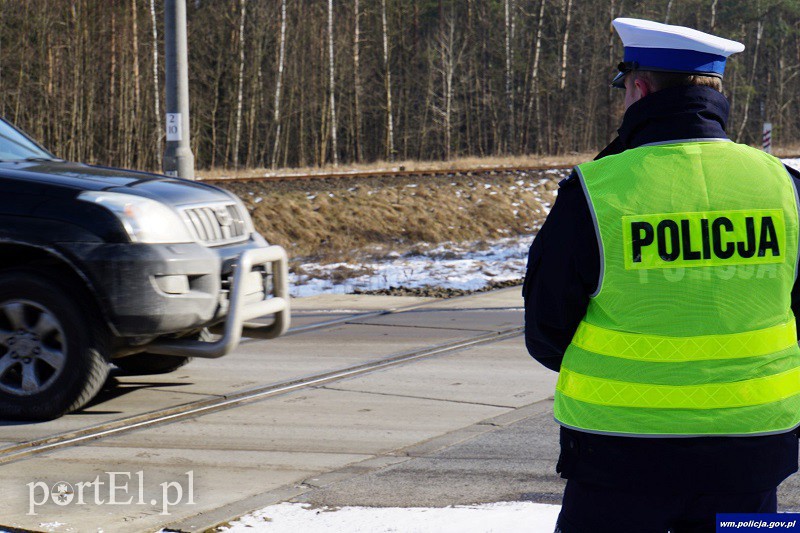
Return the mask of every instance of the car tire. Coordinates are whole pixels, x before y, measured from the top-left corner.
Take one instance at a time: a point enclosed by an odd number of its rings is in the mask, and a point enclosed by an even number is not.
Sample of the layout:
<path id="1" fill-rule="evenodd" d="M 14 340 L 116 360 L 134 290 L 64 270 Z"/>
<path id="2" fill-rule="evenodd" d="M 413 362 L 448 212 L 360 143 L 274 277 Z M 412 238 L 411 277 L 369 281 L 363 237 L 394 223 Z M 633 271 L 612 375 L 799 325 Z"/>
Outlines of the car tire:
<path id="1" fill-rule="evenodd" d="M 43 273 L 33 271 L 7 270 L 0 273 L 0 418 L 19 420 L 50 420 L 80 408 L 89 402 L 105 383 L 109 370 L 107 355 L 108 334 L 83 294 L 60 284 Z"/>

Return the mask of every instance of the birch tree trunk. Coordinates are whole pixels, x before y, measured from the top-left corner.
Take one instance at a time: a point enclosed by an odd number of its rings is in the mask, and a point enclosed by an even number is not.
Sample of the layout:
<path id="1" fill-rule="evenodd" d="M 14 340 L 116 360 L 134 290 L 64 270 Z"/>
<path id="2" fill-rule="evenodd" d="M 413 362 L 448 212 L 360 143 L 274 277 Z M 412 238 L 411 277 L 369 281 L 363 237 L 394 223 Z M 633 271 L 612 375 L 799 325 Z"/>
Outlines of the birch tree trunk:
<path id="1" fill-rule="evenodd" d="M 267 166 L 266 160 L 263 156 L 259 158 L 256 137 L 259 113 L 263 106 L 263 91 L 262 68 L 264 51 L 265 29 L 266 25 L 262 15 L 265 10 L 257 3 L 252 7 L 250 17 L 253 22 L 252 26 L 251 45 L 253 52 L 250 62 L 251 68 L 254 73 L 248 77 L 249 95 L 249 106 L 244 119 L 247 126 L 247 134 L 244 142 L 245 154 L 244 164 L 245 168 L 252 168 L 256 166 Z M 263 146 L 268 146 L 268 138 L 259 144 Z"/>
<path id="2" fill-rule="evenodd" d="M 328 0 L 328 37 L 329 59 L 330 87 L 330 122 L 331 148 L 332 158 L 334 166 L 338 166 L 338 156 L 337 133 L 338 126 L 336 117 L 335 96 L 335 73 L 334 50 L 333 23 L 333 0 Z"/>
<path id="3" fill-rule="evenodd" d="M 131 0 L 132 35 L 133 55 L 134 98 L 135 106 L 133 111 L 133 115 L 135 118 L 140 109 L 140 97 L 141 93 L 140 80 L 139 51 L 138 40 L 138 21 L 136 0 Z"/>
<path id="4" fill-rule="evenodd" d="M 443 49 L 445 50 L 446 60 L 444 73 L 445 83 L 445 90 L 444 97 L 445 101 L 444 112 L 444 116 L 446 160 L 450 160 L 452 153 L 452 124 L 454 88 L 453 78 L 457 64 L 459 60 L 456 56 L 455 29 L 455 21 L 451 19 L 447 25 L 448 31 L 446 41 L 442 43 Z"/>
<path id="5" fill-rule="evenodd" d="M 245 34 L 246 4 L 247 0 L 240 0 L 239 48 L 239 69 L 237 99 L 235 133 L 233 151 L 233 165 L 236 170 L 239 166 L 239 152 L 242 124 L 243 93 L 245 58 Z"/>
<path id="6" fill-rule="evenodd" d="M 280 145 L 281 129 L 281 93 L 282 89 L 285 54 L 286 24 L 287 24 L 286 13 L 286 0 L 282 0 L 281 7 L 281 26 L 279 51 L 278 69 L 274 102 L 274 111 L 273 120 L 276 126 L 276 130 L 272 156 L 271 163 L 271 168 L 276 169 Z"/>
<path id="7" fill-rule="evenodd" d="M 505 70 L 505 81 L 506 103 L 508 116 L 506 122 L 507 126 L 506 145 L 506 152 L 511 150 L 512 141 L 515 137 L 514 126 L 515 122 L 514 117 L 513 73 L 513 50 L 512 46 L 513 32 L 512 18 L 513 0 L 505 0 L 504 4 L 505 10 L 505 57 L 506 61 Z"/>
<path id="8" fill-rule="evenodd" d="M 741 142 L 741 140 L 748 122 L 751 99 L 753 91 L 752 89 L 755 78 L 759 49 L 763 33 L 764 23 L 760 16 L 757 25 L 756 41 L 753 54 L 753 62 L 748 83 L 748 87 L 743 114 L 742 121 L 736 137 L 736 143 Z"/>
<path id="9" fill-rule="evenodd" d="M 110 103 L 108 112 L 109 114 L 109 141 L 112 146 L 117 147 L 116 138 L 117 140 L 116 123 L 116 112 L 117 102 L 116 104 L 117 77 L 116 73 L 117 69 L 117 42 L 116 13 L 112 9 L 111 18 L 110 65 L 109 99 Z"/>
<path id="10" fill-rule="evenodd" d="M 361 126 L 362 122 L 360 100 L 361 90 L 362 92 L 360 73 L 360 4 L 359 0 L 354 0 L 354 28 L 353 51 L 354 75 L 354 95 L 355 151 L 355 158 L 357 163 L 363 160 L 363 150 L 361 138 Z"/>
<path id="11" fill-rule="evenodd" d="M 441 103 L 436 103 L 436 98 L 433 99 L 434 105 L 434 117 L 439 116 L 444 134 L 444 156 L 445 160 L 449 160 L 451 156 L 451 140 L 450 117 L 447 110 L 448 80 L 449 65 L 448 56 L 448 37 L 447 26 L 448 28 L 447 20 L 444 14 L 444 4 L 443 0 L 438 0 L 439 24 L 439 29 L 437 45 L 439 49 L 440 61 L 441 89 Z"/>
<path id="12" fill-rule="evenodd" d="M 383 50 L 383 55 L 385 71 L 386 109 L 386 142 L 387 152 L 386 156 L 389 161 L 393 160 L 395 151 L 394 144 L 394 135 L 392 102 L 391 85 L 391 73 L 389 60 L 388 34 L 386 8 L 386 0 L 381 0 L 382 18 Z"/>
<path id="13" fill-rule="evenodd" d="M 606 124 L 606 138 L 614 131 L 612 113 L 613 115 L 613 93 L 614 89 L 609 83 L 606 92 L 607 117 Z M 608 65 L 614 65 L 614 45 L 616 38 L 615 32 L 612 25 L 609 23 L 608 30 L 609 37 L 608 42 Z M 615 10 L 615 0 L 611 0 L 609 12 L 610 16 L 609 20 L 614 20 Z"/>
<path id="14" fill-rule="evenodd" d="M 711 7 L 711 13 L 710 28 L 711 32 L 713 32 L 715 28 L 716 18 L 716 12 L 718 1 L 719 0 L 713 0 Z"/>
<path id="15" fill-rule="evenodd" d="M 539 78 L 538 74 L 541 51 L 543 24 L 544 15 L 546 0 L 541 0 L 539 8 L 537 24 L 537 29 L 534 48 L 534 56 L 531 69 L 531 90 L 529 98 L 528 110 L 534 109 L 534 130 L 538 143 L 539 131 L 541 120 L 539 89 Z"/>
<path id="16" fill-rule="evenodd" d="M 562 43 L 561 58 L 561 66 L 560 83 L 559 87 L 563 91 L 565 88 L 567 66 L 568 48 L 570 25 L 572 0 L 566 0 L 565 29 Z"/>
<path id="17" fill-rule="evenodd" d="M 71 117 L 70 123 L 71 129 L 69 143 L 69 149 L 67 159 L 76 161 L 77 157 L 76 145 L 78 137 L 79 127 L 79 103 L 80 87 L 79 52 L 80 29 L 79 31 L 80 18 L 78 11 L 82 4 L 79 2 L 72 4 L 71 14 L 72 22 L 71 34 L 72 56 L 72 88 Z M 21 90 L 22 77 L 20 74 L 20 92 Z M 22 73 L 22 66 L 20 69 Z"/>
<path id="18" fill-rule="evenodd" d="M 162 137 L 162 125 L 160 111 L 160 98 L 159 69 L 158 56 L 159 58 L 158 40 L 157 21 L 155 7 L 155 0 L 150 0 L 150 11 L 152 27 L 153 69 L 154 99 L 154 113 L 156 120 L 156 157 L 158 168 L 162 168 L 162 147 L 161 143 Z"/>

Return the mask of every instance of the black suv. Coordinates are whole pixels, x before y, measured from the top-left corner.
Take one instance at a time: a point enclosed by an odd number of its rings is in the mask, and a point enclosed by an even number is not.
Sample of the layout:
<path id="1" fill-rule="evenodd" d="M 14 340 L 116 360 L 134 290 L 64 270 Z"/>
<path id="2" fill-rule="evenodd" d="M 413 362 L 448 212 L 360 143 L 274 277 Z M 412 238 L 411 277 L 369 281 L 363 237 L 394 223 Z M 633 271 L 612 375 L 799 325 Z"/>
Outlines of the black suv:
<path id="1" fill-rule="evenodd" d="M 284 248 L 269 245 L 254 229 L 245 205 L 233 194 L 209 185 L 160 175 L 68 162 L 58 159 L 8 123 L 0 120 L 0 418 L 50 419 L 79 408 L 92 399 L 107 378 L 110 362 L 127 372 L 141 374 L 170 372 L 194 357 L 218 358 L 236 348 L 242 335 L 273 339 L 289 327 L 287 260 Z M 249 322 L 264 315 L 274 315 L 270 322 Z"/>

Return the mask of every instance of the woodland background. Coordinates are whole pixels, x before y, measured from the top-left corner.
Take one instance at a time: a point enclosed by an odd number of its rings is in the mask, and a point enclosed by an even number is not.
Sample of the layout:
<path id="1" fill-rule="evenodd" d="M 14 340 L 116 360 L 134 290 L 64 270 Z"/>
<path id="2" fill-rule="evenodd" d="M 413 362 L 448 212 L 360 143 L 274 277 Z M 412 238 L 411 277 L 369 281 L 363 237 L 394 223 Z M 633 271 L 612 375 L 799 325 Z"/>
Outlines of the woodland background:
<path id="1" fill-rule="evenodd" d="M 746 50 L 729 61 L 724 90 L 732 105 L 729 135 L 740 142 L 758 143 L 763 120 L 772 121 L 777 144 L 800 143 L 800 0 L 188 0 L 192 145 L 199 168 L 286 167 L 401 159 L 436 160 L 458 157 L 581 152 L 600 148 L 613 136 L 622 114 L 622 95 L 608 86 L 623 50 L 609 22 L 617 16 L 629 16 L 691 26 L 746 43 Z M 0 113 L 63 158 L 134 168 L 159 169 L 163 144 L 163 0 L 0 0 Z"/>

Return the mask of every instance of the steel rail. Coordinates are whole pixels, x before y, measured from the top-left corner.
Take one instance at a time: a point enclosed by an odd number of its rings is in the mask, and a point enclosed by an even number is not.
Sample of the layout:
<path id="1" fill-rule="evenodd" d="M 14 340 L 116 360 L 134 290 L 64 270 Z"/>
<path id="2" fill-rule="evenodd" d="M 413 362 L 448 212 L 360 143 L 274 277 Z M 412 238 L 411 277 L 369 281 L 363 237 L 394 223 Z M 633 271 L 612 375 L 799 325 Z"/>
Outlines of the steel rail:
<path id="1" fill-rule="evenodd" d="M 321 173 L 303 173 L 278 175 L 246 176 L 223 178 L 200 178 L 197 180 L 207 183 L 218 184 L 241 182 L 263 181 L 270 182 L 312 180 L 379 178 L 394 177 L 439 177 L 472 176 L 507 174 L 512 174 L 550 170 L 561 170 L 570 168 L 570 165 L 555 165 L 521 166 L 477 168 L 439 169 L 429 169 L 409 170 L 405 169 L 391 170 L 361 171 Z"/>
<path id="2" fill-rule="evenodd" d="M 0 464 L 6 464 L 62 448 L 86 443 L 107 437 L 115 436 L 138 430 L 172 423 L 308 388 L 316 387 L 430 357 L 446 354 L 481 345 L 494 343 L 521 335 L 523 327 L 513 327 L 498 331 L 482 334 L 474 337 L 399 353 L 365 363 L 266 385 L 217 397 L 211 397 L 168 408 L 157 410 L 75 430 L 69 431 L 0 448 Z"/>
<path id="3" fill-rule="evenodd" d="M 436 298 L 429 301 L 419 302 L 396 308 L 390 309 L 383 309 L 351 313 L 344 316 L 323 321 L 299 326 L 293 326 L 283 334 L 283 337 L 296 335 L 331 328 L 357 320 L 362 320 L 406 312 L 425 308 L 441 302 L 445 300 L 450 303 L 476 296 L 476 292 L 445 298 Z M 253 337 L 247 337 L 245 332 L 241 344 L 249 344 L 261 340 Z M 494 289 L 490 292 L 501 290 L 505 290 L 521 286 L 521 284 L 517 286 Z"/>
<path id="4" fill-rule="evenodd" d="M 258 181 L 276 182 L 287 181 L 310 180 L 381 178 L 388 177 L 440 177 L 473 176 L 535 172 L 550 170 L 567 170 L 574 166 L 568 163 L 554 164 L 527 165 L 515 166 L 502 166 L 469 168 L 465 167 L 448 169 L 421 169 L 411 170 L 401 167 L 396 170 L 364 170 L 341 172 L 307 172 L 303 173 L 254 175 L 225 178 L 209 178 L 199 177 L 198 181 L 216 184 Z M 793 159 L 800 156 L 782 156 L 781 159 Z"/>

